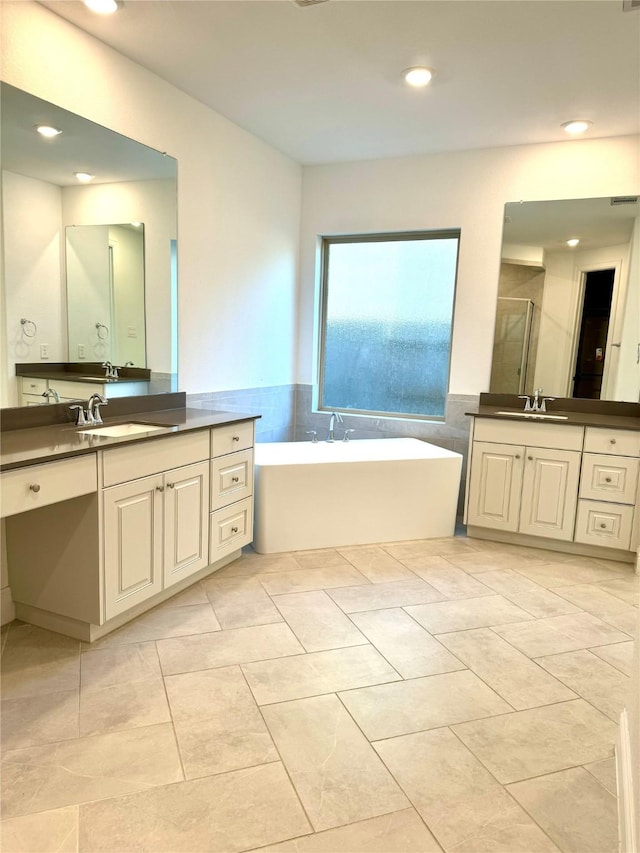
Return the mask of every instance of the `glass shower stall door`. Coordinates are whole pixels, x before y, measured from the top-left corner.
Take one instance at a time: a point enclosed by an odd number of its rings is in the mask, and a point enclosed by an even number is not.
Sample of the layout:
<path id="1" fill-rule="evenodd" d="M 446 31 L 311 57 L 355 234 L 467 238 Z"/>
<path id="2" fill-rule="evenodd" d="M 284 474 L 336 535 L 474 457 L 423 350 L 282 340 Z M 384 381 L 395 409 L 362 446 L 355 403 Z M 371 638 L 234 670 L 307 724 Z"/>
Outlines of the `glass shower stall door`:
<path id="1" fill-rule="evenodd" d="M 525 393 L 530 342 L 534 308 L 534 304 L 530 299 L 510 297 L 498 297 L 490 391 L 494 393 L 505 393 L 520 394 Z"/>

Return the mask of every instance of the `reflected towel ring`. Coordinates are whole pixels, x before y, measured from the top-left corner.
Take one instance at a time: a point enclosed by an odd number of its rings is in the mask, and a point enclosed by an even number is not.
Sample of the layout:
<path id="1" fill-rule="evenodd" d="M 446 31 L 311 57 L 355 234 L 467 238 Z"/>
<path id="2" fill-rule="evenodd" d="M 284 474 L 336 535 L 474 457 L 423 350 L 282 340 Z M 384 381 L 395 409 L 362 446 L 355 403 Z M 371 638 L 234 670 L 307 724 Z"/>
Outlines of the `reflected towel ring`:
<path id="1" fill-rule="evenodd" d="M 107 340 L 109 336 L 109 330 L 107 326 L 98 322 L 96 323 L 97 335 L 100 340 Z"/>
<path id="2" fill-rule="evenodd" d="M 37 331 L 37 326 L 35 322 L 26 318 L 21 318 L 20 322 L 23 328 L 23 333 L 25 337 L 30 338 L 35 338 Z"/>

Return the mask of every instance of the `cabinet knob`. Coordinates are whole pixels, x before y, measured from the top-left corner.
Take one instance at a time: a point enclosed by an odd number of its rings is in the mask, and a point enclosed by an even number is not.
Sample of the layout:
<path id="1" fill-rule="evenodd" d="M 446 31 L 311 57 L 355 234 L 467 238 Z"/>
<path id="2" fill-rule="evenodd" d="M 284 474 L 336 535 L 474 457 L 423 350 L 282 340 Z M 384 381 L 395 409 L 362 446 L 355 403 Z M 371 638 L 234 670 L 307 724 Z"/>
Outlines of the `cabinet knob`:
<path id="1" fill-rule="evenodd" d="M 520 454 L 515 454 L 515 459 L 520 459 L 520 457 L 521 459 Z"/>
<path id="2" fill-rule="evenodd" d="M 605 523 L 601 523 L 600 526 L 600 528 L 604 529 L 606 528 L 606 524 Z"/>
<path id="3" fill-rule="evenodd" d="M 234 534 L 238 533 L 238 527 L 235 527 L 235 526 L 231 528 L 231 532 Z"/>
<path id="4" fill-rule="evenodd" d="M 232 483 L 238 483 L 239 481 L 239 477 L 237 476 L 232 477 Z"/>
<path id="5" fill-rule="evenodd" d="M 156 486 L 156 490 L 159 492 L 163 492 L 164 490 L 164 486 Z"/>
<path id="6" fill-rule="evenodd" d="M 39 492 L 41 487 L 39 484 L 35 483 L 36 484 L 30 484 L 29 487 L 30 490 L 35 493 Z"/>
<path id="7" fill-rule="evenodd" d="M 606 483 L 611 483 L 611 477 L 606 477 L 605 480 Z"/>
<path id="8" fill-rule="evenodd" d="M 240 441 L 240 437 L 237 435 L 233 435 L 233 440 L 234 442 L 238 442 Z"/>
<path id="9" fill-rule="evenodd" d="M 530 461 L 533 461 L 533 457 L 529 455 L 528 457 L 527 455 L 527 459 Z"/>
<path id="10" fill-rule="evenodd" d="M 616 439 L 615 438 L 611 438 L 613 439 L 610 439 L 610 443 L 613 445 L 617 444 L 616 443 Z"/>

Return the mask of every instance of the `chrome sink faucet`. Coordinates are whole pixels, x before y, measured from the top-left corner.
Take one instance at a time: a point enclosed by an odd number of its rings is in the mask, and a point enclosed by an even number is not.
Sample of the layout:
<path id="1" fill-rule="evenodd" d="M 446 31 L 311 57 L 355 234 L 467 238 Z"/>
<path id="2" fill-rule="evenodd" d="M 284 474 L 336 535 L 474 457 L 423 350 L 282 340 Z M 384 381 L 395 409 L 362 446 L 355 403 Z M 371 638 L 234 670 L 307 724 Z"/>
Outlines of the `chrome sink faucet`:
<path id="1" fill-rule="evenodd" d="M 341 424 L 343 423 L 343 419 L 340 413 L 336 412 L 330 414 L 330 421 L 328 434 L 325 442 L 331 443 L 335 442 L 334 429 L 334 425 L 336 421 Z"/>
<path id="2" fill-rule="evenodd" d="M 105 361 L 102 365 L 106 370 L 105 374 L 105 378 L 110 379 L 118 379 L 118 368 L 113 365 L 110 361 Z"/>
<path id="3" fill-rule="evenodd" d="M 89 422 L 95 424 L 102 424 L 103 422 L 99 410 L 101 405 L 107 405 L 108 403 L 107 399 L 102 395 L 98 393 L 93 393 L 89 399 L 87 405 L 87 414 Z"/>
<path id="4" fill-rule="evenodd" d="M 533 397 L 531 398 L 527 395 L 519 395 L 518 398 L 525 400 L 524 412 L 546 412 L 546 403 L 556 399 L 552 397 L 541 397 L 543 390 L 542 387 L 535 389 Z"/>
<path id="5" fill-rule="evenodd" d="M 72 411 L 77 410 L 75 426 L 89 426 L 98 425 L 103 423 L 99 410 L 99 406 L 108 404 L 107 400 L 102 394 L 94 393 L 88 400 L 86 408 L 81 404 L 72 405 L 68 408 Z"/>

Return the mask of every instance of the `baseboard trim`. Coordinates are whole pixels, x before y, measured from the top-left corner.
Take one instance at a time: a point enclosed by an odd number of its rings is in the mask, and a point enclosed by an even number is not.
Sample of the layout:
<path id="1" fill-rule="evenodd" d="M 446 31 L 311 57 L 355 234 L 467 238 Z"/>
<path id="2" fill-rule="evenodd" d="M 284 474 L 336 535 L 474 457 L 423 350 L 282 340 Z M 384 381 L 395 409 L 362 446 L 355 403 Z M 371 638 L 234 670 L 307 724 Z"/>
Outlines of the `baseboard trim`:
<path id="1" fill-rule="evenodd" d="M 467 525 L 467 537 L 480 539 L 566 553 L 627 563 L 635 564 L 636 556 L 634 552 L 591 545 L 522 534 L 471 525 Z"/>
<path id="2" fill-rule="evenodd" d="M 163 591 L 99 626 L 17 602 L 15 604 L 16 617 L 27 623 L 89 643 L 98 640 L 158 605 L 164 602 L 237 559 L 241 556 L 242 550 L 238 549 L 186 578 L 185 578 Z"/>
<path id="3" fill-rule="evenodd" d="M 16 618 L 15 613 L 15 608 L 12 597 L 11 589 L 7 586 L 0 589 L 0 625 L 5 625 L 12 621 Z"/>
<path id="4" fill-rule="evenodd" d="M 620 853 L 637 853 L 638 828 L 635 823 L 634 792 L 632 753 L 628 714 L 625 708 L 620 715 L 620 722 L 616 745 L 616 765 L 618 800 L 618 818 Z"/>

